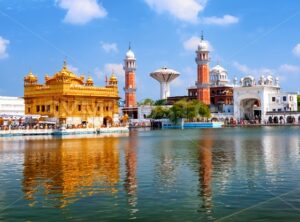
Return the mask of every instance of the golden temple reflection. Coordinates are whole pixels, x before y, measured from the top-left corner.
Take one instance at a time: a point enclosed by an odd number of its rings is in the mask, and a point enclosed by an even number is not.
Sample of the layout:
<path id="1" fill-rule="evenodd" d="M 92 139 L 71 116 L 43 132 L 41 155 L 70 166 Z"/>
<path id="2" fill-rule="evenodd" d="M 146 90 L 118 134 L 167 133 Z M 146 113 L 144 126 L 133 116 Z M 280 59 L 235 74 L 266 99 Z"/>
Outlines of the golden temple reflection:
<path id="1" fill-rule="evenodd" d="M 130 215 L 134 218 L 135 213 L 139 210 L 137 208 L 136 210 L 137 200 L 137 179 L 136 175 L 137 167 L 137 154 L 138 136 L 138 132 L 133 130 L 134 131 L 130 131 L 128 142 L 125 148 L 125 158 L 126 176 L 124 185 L 128 196 L 128 202 L 131 207 L 130 211 Z"/>
<path id="2" fill-rule="evenodd" d="M 117 185 L 120 180 L 120 165 L 118 145 L 118 137 L 107 137 L 105 138 L 74 139 L 54 140 L 47 140 L 47 144 L 43 141 L 26 141 L 24 158 L 23 185 L 23 191 L 26 199 L 30 201 L 29 205 L 33 205 L 38 202 L 38 196 L 44 196 L 45 202 L 54 201 L 55 207 L 64 207 L 84 197 L 96 195 L 103 193 L 113 193 L 118 192 Z"/>
<path id="3" fill-rule="evenodd" d="M 212 152 L 213 138 L 211 138 L 211 135 L 205 135 L 209 134 L 213 131 L 210 129 L 205 129 L 205 134 L 200 140 L 198 144 L 199 144 L 199 150 L 198 148 L 199 156 L 199 174 L 200 190 L 200 194 L 203 199 L 203 201 L 202 208 L 206 210 L 207 213 L 210 213 L 213 206 L 212 201 L 212 174 L 213 170 L 212 161 Z"/>

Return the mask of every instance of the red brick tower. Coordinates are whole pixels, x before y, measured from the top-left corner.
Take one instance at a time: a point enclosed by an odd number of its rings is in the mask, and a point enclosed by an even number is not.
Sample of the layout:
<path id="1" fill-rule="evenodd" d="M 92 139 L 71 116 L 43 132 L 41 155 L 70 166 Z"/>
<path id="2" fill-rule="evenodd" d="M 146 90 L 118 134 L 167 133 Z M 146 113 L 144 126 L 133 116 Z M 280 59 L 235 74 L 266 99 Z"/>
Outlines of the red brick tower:
<path id="1" fill-rule="evenodd" d="M 209 65 L 209 49 L 208 42 L 204 40 L 203 35 L 202 33 L 200 44 L 199 42 L 198 48 L 196 52 L 197 56 L 196 58 L 197 68 L 197 79 L 196 83 L 197 89 L 197 99 L 207 105 L 210 105 L 210 86 Z"/>
<path id="2" fill-rule="evenodd" d="M 136 65 L 136 61 L 135 56 L 129 45 L 129 49 L 124 60 L 125 80 L 125 85 L 124 89 L 125 93 L 125 108 L 130 108 L 135 107 L 137 106 L 136 101 L 136 84 L 135 77 Z"/>

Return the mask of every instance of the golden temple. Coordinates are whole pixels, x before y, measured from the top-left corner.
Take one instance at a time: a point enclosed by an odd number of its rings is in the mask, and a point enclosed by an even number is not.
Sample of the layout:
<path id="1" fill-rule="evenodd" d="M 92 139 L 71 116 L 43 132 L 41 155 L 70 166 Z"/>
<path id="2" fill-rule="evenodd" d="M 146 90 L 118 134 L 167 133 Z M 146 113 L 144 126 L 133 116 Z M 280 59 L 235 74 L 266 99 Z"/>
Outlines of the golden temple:
<path id="1" fill-rule="evenodd" d="M 24 89 L 25 111 L 26 115 L 38 115 L 45 116 L 56 119 L 60 123 L 73 124 L 71 125 L 87 124 L 97 126 L 112 124 L 114 119 L 118 119 L 118 103 L 119 99 L 118 88 L 118 81 L 115 75 L 113 73 L 105 87 L 96 87 L 92 78 L 88 77 L 85 82 L 85 76 L 78 76 L 68 69 L 66 61 L 62 68 L 62 69 L 51 77 L 47 75 L 45 77 L 45 84 L 38 84 L 38 77 L 31 72 L 24 78 Z"/>

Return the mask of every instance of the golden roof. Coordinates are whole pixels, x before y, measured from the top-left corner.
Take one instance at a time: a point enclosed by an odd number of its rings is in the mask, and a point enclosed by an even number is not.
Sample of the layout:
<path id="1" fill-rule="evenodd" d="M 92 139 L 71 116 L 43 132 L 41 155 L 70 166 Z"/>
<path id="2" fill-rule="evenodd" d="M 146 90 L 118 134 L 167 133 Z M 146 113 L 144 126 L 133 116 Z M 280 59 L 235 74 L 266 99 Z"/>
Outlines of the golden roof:
<path id="1" fill-rule="evenodd" d="M 115 74 L 112 74 L 110 78 L 110 81 L 117 81 L 117 76 L 116 78 Z"/>
<path id="2" fill-rule="evenodd" d="M 88 76 L 87 80 L 85 81 L 88 83 L 93 83 L 93 80 L 91 76 Z"/>
<path id="3" fill-rule="evenodd" d="M 68 69 L 66 61 L 64 61 L 64 64 L 61 70 L 54 75 L 54 79 L 56 77 L 73 77 L 78 78 L 78 76 Z"/>
<path id="4" fill-rule="evenodd" d="M 26 81 L 33 82 L 37 81 L 37 76 L 36 76 L 30 71 L 28 75 L 24 77 L 25 82 Z"/>
<path id="5" fill-rule="evenodd" d="M 44 80 L 46 80 L 46 84 L 50 84 L 51 82 L 72 81 L 74 80 L 80 84 L 84 85 L 84 77 L 80 77 L 75 74 L 70 70 L 68 68 L 67 63 L 65 60 L 62 69 L 58 72 L 52 77 L 48 77 L 48 78 Z"/>

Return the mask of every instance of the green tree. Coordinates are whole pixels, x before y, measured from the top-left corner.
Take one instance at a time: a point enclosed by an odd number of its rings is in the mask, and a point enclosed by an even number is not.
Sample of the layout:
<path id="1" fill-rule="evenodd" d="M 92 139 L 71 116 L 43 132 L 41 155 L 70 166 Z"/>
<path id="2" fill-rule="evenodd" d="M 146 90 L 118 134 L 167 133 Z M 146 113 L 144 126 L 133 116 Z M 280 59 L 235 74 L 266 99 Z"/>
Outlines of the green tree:
<path id="1" fill-rule="evenodd" d="M 211 115 L 210 110 L 208 106 L 200 102 L 199 103 L 197 106 L 198 106 L 198 114 L 202 117 L 204 117 L 209 118 Z"/>
<path id="2" fill-rule="evenodd" d="M 151 99 L 149 98 L 147 98 L 145 99 L 138 104 L 141 105 L 150 105 L 150 106 L 154 105 L 155 102 Z"/>
<path id="3" fill-rule="evenodd" d="M 210 116 L 210 111 L 208 106 L 196 100 L 191 101 L 181 100 L 177 102 L 170 108 L 169 113 L 169 119 L 176 124 L 177 124 L 179 119 L 183 118 L 187 118 L 190 121 L 197 117 L 202 117 L 209 118 Z"/>
<path id="4" fill-rule="evenodd" d="M 161 106 L 157 106 L 151 111 L 151 115 L 150 113 L 149 118 L 156 119 L 158 119 L 167 118 L 169 114 L 168 111 L 169 110 Z"/>
<path id="5" fill-rule="evenodd" d="M 169 119 L 176 124 L 177 124 L 179 119 L 184 118 L 187 116 L 187 102 L 184 100 L 182 100 L 175 103 L 174 104 L 170 109 L 169 112 Z"/>
<path id="6" fill-rule="evenodd" d="M 154 105 L 159 106 L 161 106 L 166 105 L 167 101 L 166 99 L 160 99 L 162 100 L 157 100 L 154 104 Z"/>

